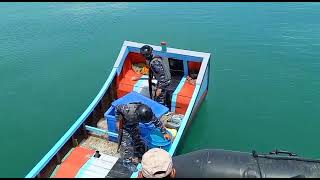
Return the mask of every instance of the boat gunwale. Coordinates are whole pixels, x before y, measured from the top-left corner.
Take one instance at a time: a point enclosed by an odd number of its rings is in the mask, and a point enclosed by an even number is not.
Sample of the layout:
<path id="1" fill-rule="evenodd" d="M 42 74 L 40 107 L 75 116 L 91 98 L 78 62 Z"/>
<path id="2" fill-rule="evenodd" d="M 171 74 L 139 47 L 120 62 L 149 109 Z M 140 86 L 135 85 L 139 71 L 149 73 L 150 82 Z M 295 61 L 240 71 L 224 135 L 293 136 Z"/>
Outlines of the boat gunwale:
<path id="1" fill-rule="evenodd" d="M 87 108 L 75 122 L 68 130 L 55 144 L 44 156 L 32 169 L 24 178 L 32 178 L 38 175 L 41 171 L 60 150 L 64 145 L 72 136 L 87 119 L 96 107 L 105 94 L 108 90 L 114 78 L 117 73 L 121 72 L 122 67 L 126 57 L 129 52 L 132 52 L 133 48 L 139 48 L 145 44 L 128 41 L 124 41 L 121 49 L 117 59 L 107 79 L 97 95 L 90 104 Z M 182 121 L 182 130 L 180 126 L 175 139 L 169 151 L 170 154 L 173 155 L 177 147 L 181 137 L 182 136 L 194 106 L 196 104 L 196 100 L 199 93 L 200 88 L 203 81 L 204 72 L 207 67 L 208 63 L 210 59 L 210 53 L 206 53 L 173 48 L 167 48 L 167 52 L 163 54 L 174 54 L 179 57 L 181 55 L 189 57 L 200 57 L 202 62 L 198 76 L 199 77 L 196 82 L 196 86 L 187 110 L 184 120 L 188 116 L 188 120 Z M 154 48 L 155 52 L 162 53 L 160 46 L 149 45 Z M 131 177 L 132 177 L 138 174 L 133 173 Z M 138 165 L 141 166 L 141 164 Z"/>

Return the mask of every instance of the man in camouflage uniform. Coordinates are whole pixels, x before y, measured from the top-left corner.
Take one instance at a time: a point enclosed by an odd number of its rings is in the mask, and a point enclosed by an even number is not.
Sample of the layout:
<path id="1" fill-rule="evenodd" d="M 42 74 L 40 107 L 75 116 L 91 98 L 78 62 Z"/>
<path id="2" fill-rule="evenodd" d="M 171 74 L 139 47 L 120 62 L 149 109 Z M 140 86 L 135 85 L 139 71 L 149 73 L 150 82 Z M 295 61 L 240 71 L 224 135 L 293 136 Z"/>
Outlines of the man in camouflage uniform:
<path id="1" fill-rule="evenodd" d="M 140 52 L 146 59 L 147 64 L 152 72 L 154 76 L 157 81 L 156 90 L 154 100 L 164 105 L 169 106 L 166 101 L 167 89 L 171 82 L 171 75 L 170 71 L 169 64 L 164 62 L 161 57 L 155 57 L 151 54 L 153 50 L 151 46 L 146 45 L 142 47 L 141 46 Z"/>
<path id="2" fill-rule="evenodd" d="M 135 171 L 135 165 L 141 160 L 142 156 L 146 150 L 146 147 L 141 137 L 139 129 L 139 122 L 143 123 L 147 123 L 149 122 L 153 123 L 156 127 L 160 129 L 166 139 L 170 139 L 170 137 L 161 121 L 155 116 L 150 107 L 142 103 L 138 102 L 134 102 L 132 103 L 124 104 L 116 106 L 115 111 L 115 116 L 118 123 L 119 121 L 119 141 L 121 156 L 124 160 L 124 165 L 130 169 L 130 170 Z"/>

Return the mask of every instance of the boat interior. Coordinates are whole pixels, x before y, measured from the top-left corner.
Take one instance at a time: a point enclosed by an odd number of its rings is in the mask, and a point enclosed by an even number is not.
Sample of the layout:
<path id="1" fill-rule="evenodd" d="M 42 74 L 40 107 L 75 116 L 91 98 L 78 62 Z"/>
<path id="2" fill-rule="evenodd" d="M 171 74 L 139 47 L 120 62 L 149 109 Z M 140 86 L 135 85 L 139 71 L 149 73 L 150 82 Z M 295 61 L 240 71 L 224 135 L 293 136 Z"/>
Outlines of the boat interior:
<path id="1" fill-rule="evenodd" d="M 165 122 L 165 115 L 179 115 L 181 121 L 186 112 L 195 88 L 195 82 L 201 66 L 201 61 L 184 61 L 180 59 L 167 58 L 169 64 L 172 80 L 167 99 L 168 103 L 167 107 L 160 104 L 150 99 L 148 87 L 148 70 L 145 66 L 146 61 L 140 53 L 136 52 L 128 52 L 123 61 L 122 67 L 114 76 L 110 76 L 111 82 L 107 89 L 92 111 L 87 116 L 85 120 L 65 143 L 60 145 L 60 149 L 41 170 L 36 177 L 67 178 L 81 178 L 130 177 L 133 173 L 122 165 L 122 159 L 117 151 L 118 131 L 116 127 L 116 121 L 114 117 L 114 105 L 124 103 L 131 101 L 142 101 L 151 106 L 152 109 L 158 118 Z M 172 136 L 172 141 L 180 126 L 168 126 L 168 130 Z"/>

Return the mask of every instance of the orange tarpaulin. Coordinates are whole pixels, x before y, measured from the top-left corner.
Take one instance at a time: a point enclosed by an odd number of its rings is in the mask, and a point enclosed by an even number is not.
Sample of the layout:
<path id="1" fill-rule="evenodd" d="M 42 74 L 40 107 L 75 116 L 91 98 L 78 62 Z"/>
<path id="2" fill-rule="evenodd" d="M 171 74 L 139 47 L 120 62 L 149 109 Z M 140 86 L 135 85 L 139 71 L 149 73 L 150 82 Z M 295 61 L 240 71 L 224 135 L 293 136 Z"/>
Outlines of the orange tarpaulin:
<path id="1" fill-rule="evenodd" d="M 189 104 L 191 100 L 191 98 L 195 89 L 195 85 L 190 83 L 186 81 L 185 82 L 183 86 L 178 94 L 176 102 L 176 113 L 181 114 L 185 114 Z"/>
<path id="2" fill-rule="evenodd" d="M 76 177 L 77 174 L 80 169 L 92 156 L 95 152 L 94 150 L 87 149 L 83 147 L 77 146 L 72 152 L 67 158 L 67 159 L 62 162 L 60 167 L 57 172 L 54 178 L 72 178 Z"/>
<path id="3" fill-rule="evenodd" d="M 119 98 L 133 91 L 135 85 L 138 81 L 139 78 L 140 79 L 142 75 L 142 74 L 134 72 L 133 70 L 128 70 L 121 80 L 119 80 L 117 91 L 117 94 L 118 98 Z M 132 79 L 133 77 L 137 79 L 137 80 L 133 80 Z"/>

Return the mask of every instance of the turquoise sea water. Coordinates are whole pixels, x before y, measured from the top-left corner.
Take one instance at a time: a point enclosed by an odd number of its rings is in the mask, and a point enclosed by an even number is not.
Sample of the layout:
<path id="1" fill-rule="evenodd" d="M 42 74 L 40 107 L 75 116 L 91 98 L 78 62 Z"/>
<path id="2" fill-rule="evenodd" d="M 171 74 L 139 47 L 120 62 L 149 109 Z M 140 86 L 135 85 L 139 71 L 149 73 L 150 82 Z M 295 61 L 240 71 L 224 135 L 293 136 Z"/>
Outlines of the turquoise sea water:
<path id="1" fill-rule="evenodd" d="M 95 97 L 110 73 L 124 40 L 155 44 L 165 41 L 172 47 L 212 53 L 210 84 L 208 95 L 182 142 L 178 153 L 184 153 L 203 148 L 214 148 L 244 151 L 255 149 L 261 152 L 268 152 L 276 148 L 292 151 L 302 156 L 313 158 L 320 158 L 319 130 L 320 124 L 318 113 L 320 109 L 320 22 L 320 3 L 0 3 L 0 120 L 1 124 L 0 177 L 24 177 L 63 135 L 83 112 Z"/>

